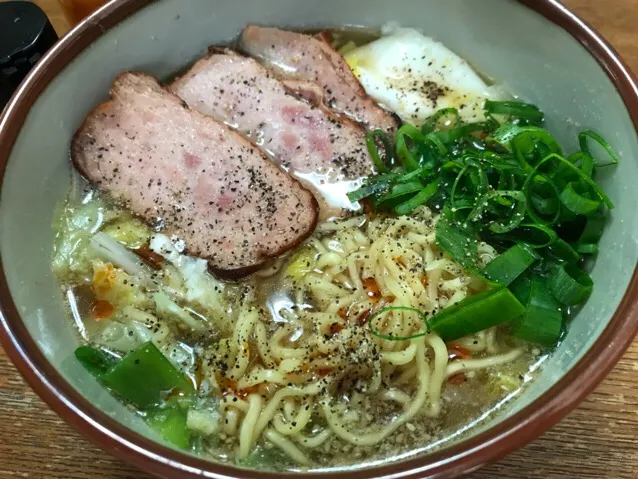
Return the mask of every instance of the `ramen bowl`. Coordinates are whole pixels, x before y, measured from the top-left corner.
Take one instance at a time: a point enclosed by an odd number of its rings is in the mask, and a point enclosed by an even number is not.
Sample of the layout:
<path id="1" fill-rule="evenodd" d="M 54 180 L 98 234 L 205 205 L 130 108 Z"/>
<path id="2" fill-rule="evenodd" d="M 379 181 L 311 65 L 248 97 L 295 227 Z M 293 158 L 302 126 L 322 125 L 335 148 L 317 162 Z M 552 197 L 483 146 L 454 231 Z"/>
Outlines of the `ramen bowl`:
<path id="1" fill-rule="evenodd" d="M 629 345 L 638 330 L 637 222 L 635 180 L 638 176 L 638 90 L 630 72 L 610 46 L 589 27 L 555 0 L 513 1 L 417 0 L 327 0 L 320 2 L 238 0 L 211 2 L 207 0 L 177 1 L 122 0 L 110 2 L 71 31 L 38 64 L 8 103 L 0 123 L 1 198 L 0 203 L 0 302 L 2 310 L 0 337 L 9 357 L 37 393 L 68 422 L 105 449 L 151 473 L 167 478 L 278 477 L 282 474 L 243 469 L 210 461 L 176 450 L 161 440 L 137 415 L 114 399 L 71 356 L 80 339 L 65 313 L 65 302 L 50 267 L 54 209 L 64 198 L 70 183 L 69 141 L 89 110 L 104 99 L 111 81 L 120 71 L 143 70 L 165 79 L 193 61 L 211 44 L 229 42 L 248 23 L 308 29 L 350 26 L 377 28 L 391 21 L 419 29 L 438 40 L 523 99 L 540 106 L 546 112 L 547 126 L 566 147 L 576 148 L 577 131 L 590 127 L 600 132 L 621 155 L 619 167 L 600 176 L 599 182 L 615 203 L 591 275 L 596 285 L 592 296 L 572 320 L 565 338 L 521 396 L 499 409 L 470 432 L 440 449 L 334 471 L 299 472 L 298 476 L 355 477 L 454 477 L 501 457 L 538 436 L 566 415 L 599 383 Z"/>

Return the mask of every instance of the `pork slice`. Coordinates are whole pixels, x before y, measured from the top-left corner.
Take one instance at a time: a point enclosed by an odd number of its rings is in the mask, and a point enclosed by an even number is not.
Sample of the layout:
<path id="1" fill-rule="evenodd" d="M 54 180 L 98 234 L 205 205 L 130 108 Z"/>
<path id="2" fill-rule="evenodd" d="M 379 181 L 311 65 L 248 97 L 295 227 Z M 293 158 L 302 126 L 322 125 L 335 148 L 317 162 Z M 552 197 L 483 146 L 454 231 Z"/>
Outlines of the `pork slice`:
<path id="1" fill-rule="evenodd" d="M 163 87 L 151 76 L 141 73 L 123 73 L 113 83 L 110 93 L 111 98 L 91 112 L 72 140 L 71 155 L 74 165 L 89 180 L 150 223 L 162 222 L 167 234 L 176 235 L 186 242 L 188 253 L 208 260 L 213 272 L 224 278 L 241 277 L 255 270 L 267 259 L 275 257 L 301 243 L 314 230 L 318 215 L 318 206 L 312 194 L 266 157 L 260 150 L 239 134 L 216 120 L 188 108 L 183 101 Z"/>
<path id="2" fill-rule="evenodd" d="M 346 194 L 360 186 L 363 178 L 372 172 L 372 163 L 366 147 L 364 130 L 352 121 L 338 117 L 320 104 L 312 105 L 289 93 L 286 87 L 255 59 L 242 56 L 228 50 L 213 50 L 210 54 L 196 62 L 190 70 L 171 85 L 171 89 L 192 108 L 226 123 L 250 138 L 288 171 L 310 187 L 316 190 L 323 199 L 322 208 L 322 218 L 338 215 L 345 209 L 358 209 L 348 199 Z"/>
<path id="3" fill-rule="evenodd" d="M 317 83 L 304 80 L 284 79 L 283 78 L 282 83 L 288 92 L 290 92 L 299 98 L 307 102 L 316 107 L 328 108 L 325 102 L 325 97 L 323 89 Z"/>
<path id="4" fill-rule="evenodd" d="M 320 38 L 296 32 L 256 26 L 249 26 L 244 29 L 240 38 L 240 46 L 243 51 L 257 58 L 281 77 L 317 82 L 322 88 L 328 105 L 337 112 L 345 115 L 364 125 L 369 130 L 381 129 L 393 135 L 398 125 L 396 117 L 391 113 L 381 107 L 368 96 L 342 56 L 325 41 Z"/>

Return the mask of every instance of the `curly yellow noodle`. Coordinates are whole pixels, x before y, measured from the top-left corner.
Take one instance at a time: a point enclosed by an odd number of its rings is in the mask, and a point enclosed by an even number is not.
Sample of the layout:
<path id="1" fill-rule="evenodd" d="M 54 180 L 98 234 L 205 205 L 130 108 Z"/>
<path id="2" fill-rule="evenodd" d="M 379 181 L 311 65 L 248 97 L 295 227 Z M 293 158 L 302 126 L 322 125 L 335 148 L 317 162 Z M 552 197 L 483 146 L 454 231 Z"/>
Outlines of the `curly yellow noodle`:
<path id="1" fill-rule="evenodd" d="M 500 355 L 488 357 L 480 359 L 476 359 L 460 360 L 448 365 L 444 376 L 449 377 L 460 372 L 486 368 L 501 365 L 512 361 L 522 354 L 523 350 L 521 349 L 514 349 L 507 353 Z"/>
<path id="2" fill-rule="evenodd" d="M 256 321 L 254 328 L 254 332 L 258 348 L 259 353 L 262 361 L 266 367 L 270 368 L 274 367 L 275 364 L 270 353 L 268 346 L 268 342 L 267 333 L 265 325 L 260 321 Z"/>
<path id="3" fill-rule="evenodd" d="M 448 364 L 448 353 L 446 345 L 440 337 L 430 333 L 425 340 L 432 350 L 434 356 L 433 360 L 434 366 L 432 370 L 428 393 L 430 401 L 430 407 L 426 414 L 431 417 L 436 417 L 440 412 L 440 399 L 442 384 L 446 377 L 446 368 Z"/>
<path id="4" fill-rule="evenodd" d="M 241 427 L 239 437 L 239 449 L 238 458 L 247 458 L 251 451 L 255 440 L 255 424 L 261 412 L 263 400 L 259 394 L 250 394 L 248 397 L 249 408 L 244 417 Z"/>
<path id="5" fill-rule="evenodd" d="M 297 434 L 292 437 L 301 445 L 306 448 L 311 449 L 318 447 L 325 443 L 333 434 L 330 429 L 325 429 L 311 437 L 301 434 Z"/>
<path id="6" fill-rule="evenodd" d="M 298 410 L 297 415 L 286 422 L 285 423 L 281 414 L 276 415 L 273 419 L 272 423 L 276 430 L 282 435 L 287 436 L 299 433 L 304 429 L 310 420 L 313 412 L 313 401 L 310 399 L 306 401 L 303 401 Z"/>
<path id="7" fill-rule="evenodd" d="M 256 435 L 260 434 L 272 420 L 279 408 L 283 399 L 287 397 L 317 395 L 321 389 L 319 384 L 313 384 L 303 388 L 289 387 L 278 390 L 263 409 L 255 426 L 255 431 Z"/>
<path id="8" fill-rule="evenodd" d="M 231 395 L 226 395 L 228 396 L 224 396 L 220 402 L 219 408 L 221 413 L 227 408 L 235 408 L 243 412 L 247 411 L 249 406 L 247 402 L 243 400 Z"/>
<path id="9" fill-rule="evenodd" d="M 224 432 L 229 435 L 235 435 L 237 428 L 239 420 L 239 410 L 232 408 L 228 408 L 230 409 L 225 410 L 225 414 L 223 428 Z"/>
<path id="10" fill-rule="evenodd" d="M 418 390 L 412 402 L 406 411 L 388 425 L 378 431 L 366 433 L 349 431 L 331 410 L 330 404 L 322 404 L 322 410 L 327 422 L 335 434 L 342 439 L 355 445 L 366 446 L 377 444 L 415 416 L 424 404 L 427 396 L 427 386 L 429 378 L 429 369 L 425 361 L 424 342 L 422 338 L 417 339 L 419 345 L 417 351 L 417 361 L 418 372 L 421 379 Z"/>
<path id="11" fill-rule="evenodd" d="M 409 403 L 411 399 L 410 395 L 404 392 L 397 389 L 390 390 L 386 390 L 382 392 L 379 396 L 381 400 L 395 402 L 403 406 L 405 406 Z"/>
<path id="12" fill-rule="evenodd" d="M 436 245 L 434 229 L 436 219 L 427 208 L 422 208 L 412 217 L 366 219 L 358 217 L 322 224 L 304 245 L 316 254 L 313 270 L 293 279 L 294 288 L 290 294 L 298 308 L 281 308 L 279 322 L 272 324 L 268 315 L 253 308 L 240 314 L 228 344 L 231 360 L 225 376 L 236 381 L 237 390 L 249 392 L 246 401 L 230 394 L 223 398 L 220 408 L 224 422 L 223 432 L 238 439 L 238 457 L 247 458 L 261 437 L 270 442 L 298 464 L 307 465 L 311 463 L 304 451 L 327 445 L 326 441 L 343 441 L 358 446 L 371 446 L 379 443 L 417 416 L 436 417 L 440 414 L 442 389 L 448 377 L 457 373 L 499 365 L 515 360 L 522 351 L 499 344 L 496 327 L 458 340 L 455 344 L 475 354 L 489 354 L 485 357 L 449 362 L 447 344 L 433 332 L 409 340 L 393 341 L 377 337 L 356 318 L 386 305 L 416 308 L 430 315 L 465 298 L 485 285 L 442 254 Z M 420 316 L 408 310 L 388 310 L 370 320 L 375 331 L 383 335 L 408 336 L 424 332 L 427 327 Z M 400 411 L 385 423 L 366 412 L 380 402 Z M 488 245 L 480 244 L 480 253 L 487 262 L 496 252 Z M 379 295 L 368 290 L 371 279 L 377 284 Z"/>
<path id="13" fill-rule="evenodd" d="M 299 464 L 304 465 L 310 465 L 310 462 L 306 455 L 291 441 L 272 429 L 265 431 L 264 436 L 271 442 L 282 450 L 286 455 Z"/>

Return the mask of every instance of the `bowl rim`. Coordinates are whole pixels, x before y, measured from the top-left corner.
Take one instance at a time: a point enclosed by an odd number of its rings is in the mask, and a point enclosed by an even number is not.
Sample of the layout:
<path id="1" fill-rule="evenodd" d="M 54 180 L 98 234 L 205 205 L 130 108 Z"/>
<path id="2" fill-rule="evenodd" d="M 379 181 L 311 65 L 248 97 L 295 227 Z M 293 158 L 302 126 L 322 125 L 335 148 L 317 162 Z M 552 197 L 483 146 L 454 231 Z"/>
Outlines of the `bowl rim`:
<path id="1" fill-rule="evenodd" d="M 372 470 L 377 478 L 455 477 L 502 457 L 532 440 L 555 424 L 582 401 L 615 365 L 638 331 L 638 266 L 634 266 L 632 278 L 621 302 L 604 331 L 580 360 L 563 378 L 537 399 L 517 413 L 479 434 L 440 451 L 370 468 L 349 471 L 302 473 L 270 473 L 244 469 L 200 459 L 150 440 L 120 424 L 90 403 L 63 378 L 46 358 L 28 332 L 11 297 L 0 257 L 0 341 L 10 359 L 35 392 L 60 416 L 95 443 L 114 455 L 160 477 L 229 479 L 235 477 L 274 479 L 289 475 L 300 478 L 325 477 L 351 479 L 368 477 Z M 150 0 L 112 0 L 75 27 L 42 58 L 16 91 L 0 117 L 0 191 L 12 148 L 32 105 L 53 79 L 79 54 L 105 32 L 154 1 Z M 617 53 L 598 33 L 557 0 L 516 0 L 565 30 L 585 48 L 607 74 L 619 93 L 638 133 L 638 87 L 630 70 Z"/>

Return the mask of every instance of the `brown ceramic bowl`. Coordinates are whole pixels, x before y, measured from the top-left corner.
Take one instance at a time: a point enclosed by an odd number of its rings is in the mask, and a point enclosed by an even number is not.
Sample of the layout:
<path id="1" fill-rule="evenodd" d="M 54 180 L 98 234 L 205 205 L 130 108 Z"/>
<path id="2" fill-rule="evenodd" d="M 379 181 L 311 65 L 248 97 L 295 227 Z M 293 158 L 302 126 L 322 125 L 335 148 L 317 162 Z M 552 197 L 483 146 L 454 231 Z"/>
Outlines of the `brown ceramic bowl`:
<path id="1" fill-rule="evenodd" d="M 147 471 L 168 478 L 278 477 L 282 475 L 245 470 L 209 462 L 167 447 L 150 434 L 139 420 L 100 388 L 70 357 L 79 340 L 64 314 L 64 304 L 49 268 L 52 240 L 51 223 L 54 205 L 63 198 L 69 183 L 68 141 L 90 108 L 104 97 L 111 79 L 121 70 L 146 70 L 162 78 L 188 64 L 210 44 L 232 38 L 246 22 L 308 27 L 350 25 L 377 26 L 392 20 L 424 30 L 529 101 L 538 104 L 547 112 L 548 126 L 567 146 L 574 146 L 575 132 L 588 126 L 600 131 L 621 154 L 622 160 L 616 171 L 600 178 L 604 188 L 616 202 L 592 275 L 596 285 L 594 294 L 572 322 L 567 338 L 546 363 L 539 377 L 518 400 L 461 441 L 430 454 L 420 454 L 367 469 L 308 474 L 299 476 L 351 477 L 451 477 L 470 471 L 527 443 L 561 419 L 593 389 L 618 360 L 638 330 L 637 222 L 636 207 L 638 91 L 632 75 L 611 47 L 589 27 L 555 0 L 428 0 L 325 0 L 321 2 L 300 2 L 293 0 L 205 0 L 177 1 L 120 0 L 109 3 L 70 32 L 42 59 L 13 97 L 0 122 L 0 174 L 2 179 L 0 209 L 0 301 L 2 312 L 0 338 L 9 356 L 36 392 L 68 422 L 105 449 Z"/>

